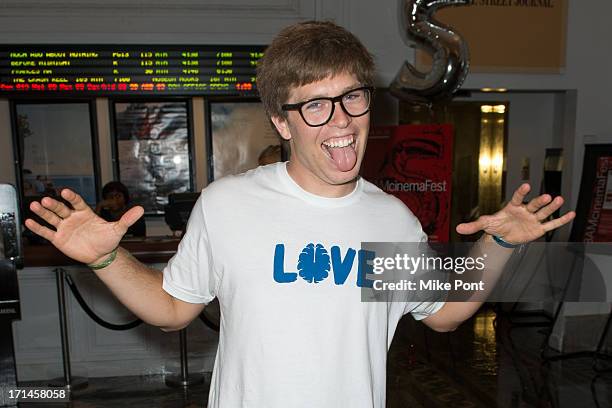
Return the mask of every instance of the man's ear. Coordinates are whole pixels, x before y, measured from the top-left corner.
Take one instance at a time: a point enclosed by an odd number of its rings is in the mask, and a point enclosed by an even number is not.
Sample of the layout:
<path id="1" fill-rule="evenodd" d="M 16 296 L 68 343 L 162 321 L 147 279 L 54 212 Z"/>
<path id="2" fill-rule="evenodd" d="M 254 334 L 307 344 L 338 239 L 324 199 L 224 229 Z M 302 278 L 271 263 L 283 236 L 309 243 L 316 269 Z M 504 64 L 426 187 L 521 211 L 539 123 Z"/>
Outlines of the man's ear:
<path id="1" fill-rule="evenodd" d="M 273 116 L 272 115 L 271 120 L 278 132 L 283 139 L 287 141 L 291 139 L 291 135 L 287 119 L 282 117 L 277 116 Z"/>

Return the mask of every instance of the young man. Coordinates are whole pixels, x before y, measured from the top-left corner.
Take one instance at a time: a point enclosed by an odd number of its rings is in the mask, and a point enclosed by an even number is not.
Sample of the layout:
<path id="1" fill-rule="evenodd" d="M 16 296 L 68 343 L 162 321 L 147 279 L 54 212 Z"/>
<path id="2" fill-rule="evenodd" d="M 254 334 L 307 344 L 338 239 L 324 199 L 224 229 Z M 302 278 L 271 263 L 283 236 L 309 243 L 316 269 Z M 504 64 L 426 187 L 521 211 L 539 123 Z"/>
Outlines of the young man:
<path id="1" fill-rule="evenodd" d="M 361 302 L 360 291 L 364 283 L 358 267 L 361 241 L 423 242 L 427 240 L 417 219 L 400 201 L 357 176 L 366 146 L 375 66 L 369 53 L 351 33 L 331 23 L 307 22 L 284 28 L 267 50 L 258 70 L 258 85 L 264 106 L 279 134 L 291 144 L 291 162 L 267 165 L 238 176 L 226 177 L 211 184 L 203 192 L 192 213 L 186 233 L 177 252 L 162 273 L 144 266 L 117 245 L 125 231 L 143 214 L 140 206 L 129 210 L 118 223 L 108 223 L 96 216 L 75 193 L 65 189 L 61 195 L 73 204 L 74 211 L 49 198 L 32 205 L 32 210 L 58 229 L 54 232 L 28 220 L 27 226 L 49 240 L 70 257 L 88 264 L 130 310 L 146 321 L 165 330 L 177 330 L 189 324 L 215 296 L 221 306 L 221 331 L 209 398 L 209 407 L 318 407 L 385 407 L 386 354 L 399 319 L 408 312 L 437 331 L 451 330 L 474 313 L 481 303 L 398 302 L 382 303 Z M 492 234 L 503 238 L 502 244 L 527 242 L 571 220 L 573 212 L 548 223 L 540 223 L 562 205 L 562 199 L 543 195 L 525 205 L 521 204 L 530 187 L 524 184 L 517 190 L 511 202 L 500 212 L 457 227 L 458 232 L 468 234 L 484 230 L 482 242 L 493 242 Z M 488 254 L 501 266 L 513 250 L 500 245 Z"/>

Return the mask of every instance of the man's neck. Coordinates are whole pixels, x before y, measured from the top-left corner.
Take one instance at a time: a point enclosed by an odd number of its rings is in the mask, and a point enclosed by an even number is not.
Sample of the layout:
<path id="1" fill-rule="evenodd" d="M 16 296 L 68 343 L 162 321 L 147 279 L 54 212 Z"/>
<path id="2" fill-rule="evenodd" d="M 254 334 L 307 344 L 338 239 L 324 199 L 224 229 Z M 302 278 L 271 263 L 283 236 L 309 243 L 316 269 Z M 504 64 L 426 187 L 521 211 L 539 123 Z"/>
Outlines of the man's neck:
<path id="1" fill-rule="evenodd" d="M 305 168 L 295 161 L 291 161 L 287 163 L 287 171 L 290 177 L 304 190 L 312 194 L 323 197 L 332 198 L 339 198 L 347 195 L 354 191 L 357 181 L 356 179 L 344 184 L 331 184 L 323 180 Z"/>

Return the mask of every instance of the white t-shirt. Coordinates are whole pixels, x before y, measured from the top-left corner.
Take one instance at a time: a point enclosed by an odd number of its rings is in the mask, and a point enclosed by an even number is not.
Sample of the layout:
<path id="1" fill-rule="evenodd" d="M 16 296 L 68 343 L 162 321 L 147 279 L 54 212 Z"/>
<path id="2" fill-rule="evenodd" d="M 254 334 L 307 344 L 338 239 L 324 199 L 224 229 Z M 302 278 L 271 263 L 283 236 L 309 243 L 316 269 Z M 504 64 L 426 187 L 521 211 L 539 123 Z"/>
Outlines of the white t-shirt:
<path id="1" fill-rule="evenodd" d="M 190 303 L 209 303 L 215 296 L 219 300 L 221 312 L 220 338 L 213 373 L 208 406 L 214 408 L 258 407 L 275 408 L 313 407 L 322 408 L 381 408 L 385 407 L 386 355 L 399 319 L 408 312 L 419 320 L 436 312 L 443 304 L 438 302 L 362 302 L 358 276 L 358 261 L 361 242 L 421 242 L 427 239 L 417 219 L 403 203 L 363 179 L 359 179 L 353 192 L 341 198 L 325 198 L 306 192 L 289 176 L 284 162 L 256 168 L 241 175 L 224 177 L 204 189 L 192 212 L 185 235 L 176 253 L 164 270 L 163 288 L 174 297 Z"/>

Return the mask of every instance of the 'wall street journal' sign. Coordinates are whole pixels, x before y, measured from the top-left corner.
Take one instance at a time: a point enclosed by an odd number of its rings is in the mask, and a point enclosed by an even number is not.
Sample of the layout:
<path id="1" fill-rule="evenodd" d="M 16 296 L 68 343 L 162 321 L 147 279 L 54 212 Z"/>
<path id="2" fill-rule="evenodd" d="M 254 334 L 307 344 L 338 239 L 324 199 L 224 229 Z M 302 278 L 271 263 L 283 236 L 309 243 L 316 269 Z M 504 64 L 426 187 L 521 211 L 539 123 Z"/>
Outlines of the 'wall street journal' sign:
<path id="1" fill-rule="evenodd" d="M 436 13 L 435 18 L 451 27 L 462 35 L 467 42 L 470 53 L 470 71 L 475 72 L 514 72 L 561 73 L 565 67 L 567 12 L 567 0 L 473 0 L 470 5 L 459 7 L 447 7 Z M 426 70 L 430 60 L 429 55 L 420 51 L 417 54 L 417 67 Z"/>

